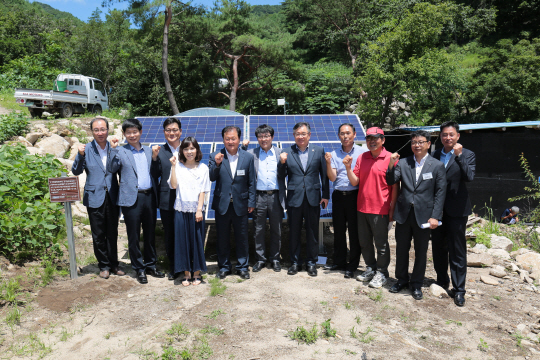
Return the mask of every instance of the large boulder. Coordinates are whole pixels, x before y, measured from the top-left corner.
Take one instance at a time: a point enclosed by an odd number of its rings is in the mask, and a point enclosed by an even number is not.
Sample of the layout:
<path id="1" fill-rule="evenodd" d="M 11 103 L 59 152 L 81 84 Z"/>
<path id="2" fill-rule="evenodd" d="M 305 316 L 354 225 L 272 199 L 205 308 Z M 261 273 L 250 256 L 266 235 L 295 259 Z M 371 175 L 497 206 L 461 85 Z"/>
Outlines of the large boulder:
<path id="1" fill-rule="evenodd" d="M 494 263 L 493 257 L 485 253 L 481 254 L 468 254 L 467 259 L 467 266 L 471 267 L 475 267 L 490 266 Z"/>
<path id="2" fill-rule="evenodd" d="M 70 144 L 62 137 L 53 133 L 51 136 L 42 138 L 39 142 L 36 143 L 35 147 L 42 149 L 47 153 L 52 154 L 58 158 L 62 158 L 66 152 L 70 147 Z"/>
<path id="3" fill-rule="evenodd" d="M 533 270 L 537 270 L 540 269 L 540 254 L 533 252 L 529 252 L 524 254 L 516 256 L 516 261 L 517 263 L 522 265 L 524 269 L 530 272 Z"/>
<path id="4" fill-rule="evenodd" d="M 25 139 L 33 145 L 37 142 L 37 140 L 44 136 L 43 133 L 39 132 L 31 132 L 27 134 L 26 133 Z"/>
<path id="5" fill-rule="evenodd" d="M 511 258 L 509 253 L 506 251 L 502 249 L 489 249 L 487 252 L 488 254 L 492 256 L 502 258 L 500 259 L 508 260 Z"/>
<path id="6" fill-rule="evenodd" d="M 45 151 L 42 149 L 34 147 L 28 147 L 27 150 L 29 151 L 30 155 L 37 155 L 41 156 L 45 155 Z"/>
<path id="7" fill-rule="evenodd" d="M 491 249 L 501 249 L 506 251 L 509 252 L 511 251 L 513 246 L 513 242 L 511 240 L 504 236 L 499 236 L 492 234 L 491 235 Z"/>

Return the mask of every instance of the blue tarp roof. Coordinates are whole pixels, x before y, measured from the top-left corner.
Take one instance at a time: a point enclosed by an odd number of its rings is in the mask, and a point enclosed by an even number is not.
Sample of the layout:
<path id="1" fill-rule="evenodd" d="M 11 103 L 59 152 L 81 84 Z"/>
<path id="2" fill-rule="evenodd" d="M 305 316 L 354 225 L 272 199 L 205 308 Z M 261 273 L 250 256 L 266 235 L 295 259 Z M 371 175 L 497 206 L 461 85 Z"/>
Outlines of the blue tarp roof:
<path id="1" fill-rule="evenodd" d="M 489 123 L 467 124 L 459 124 L 460 131 L 473 130 L 487 129 L 498 128 L 519 127 L 526 126 L 540 126 L 540 121 L 535 121 L 510 122 L 500 123 Z M 440 126 L 420 126 L 418 127 L 408 127 L 400 128 L 398 130 L 414 132 L 412 131 L 422 130 L 430 132 L 436 132 L 440 131 Z"/>
<path id="2" fill-rule="evenodd" d="M 175 115 L 176 116 L 214 116 L 235 115 L 243 115 L 241 114 L 230 110 L 207 107 L 202 107 L 204 108 L 198 108 L 189 110 Z"/>

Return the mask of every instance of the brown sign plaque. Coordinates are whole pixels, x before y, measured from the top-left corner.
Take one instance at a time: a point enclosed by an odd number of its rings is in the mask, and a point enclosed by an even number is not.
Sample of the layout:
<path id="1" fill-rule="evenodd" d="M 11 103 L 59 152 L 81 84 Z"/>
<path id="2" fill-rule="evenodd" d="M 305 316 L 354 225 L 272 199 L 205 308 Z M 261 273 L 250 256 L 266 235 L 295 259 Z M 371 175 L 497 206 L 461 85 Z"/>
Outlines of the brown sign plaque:
<path id="1" fill-rule="evenodd" d="M 48 178 L 50 196 L 51 202 L 72 202 L 81 200 L 80 194 L 79 181 L 78 177 L 72 177 Z"/>

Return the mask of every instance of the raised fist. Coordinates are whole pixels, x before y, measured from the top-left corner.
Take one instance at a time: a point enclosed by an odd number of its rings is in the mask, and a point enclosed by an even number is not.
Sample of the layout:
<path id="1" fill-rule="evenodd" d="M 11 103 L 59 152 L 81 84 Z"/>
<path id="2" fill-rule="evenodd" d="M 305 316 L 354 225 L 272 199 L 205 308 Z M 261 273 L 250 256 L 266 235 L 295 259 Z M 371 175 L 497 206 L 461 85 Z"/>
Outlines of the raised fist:
<path id="1" fill-rule="evenodd" d="M 395 166 L 393 165 L 400 159 L 400 155 L 396 152 L 397 153 L 393 153 L 391 156 L 389 165 L 391 166 Z"/>
<path id="2" fill-rule="evenodd" d="M 248 146 L 250 142 L 249 139 L 244 139 L 246 140 L 243 140 L 242 144 L 245 148 L 246 147 Z"/>
<path id="3" fill-rule="evenodd" d="M 459 156 L 462 153 L 463 147 L 461 144 L 457 143 L 453 146 L 454 154 L 455 156 Z"/>
<path id="4" fill-rule="evenodd" d="M 328 164 L 332 163 L 331 162 L 332 156 L 330 152 L 326 152 L 325 155 L 325 159 Z"/>
<path id="5" fill-rule="evenodd" d="M 85 154 L 85 149 L 86 145 L 84 144 L 79 144 L 78 147 L 78 151 L 81 156 L 84 156 Z"/>
<path id="6" fill-rule="evenodd" d="M 112 148 L 116 148 L 118 146 L 119 142 L 118 138 L 114 137 L 110 140 L 110 143 Z"/>
<path id="7" fill-rule="evenodd" d="M 152 146 L 152 156 L 155 160 L 157 158 L 160 148 L 161 148 L 160 145 L 156 145 Z"/>
<path id="8" fill-rule="evenodd" d="M 280 160 L 282 164 L 285 164 L 287 160 L 287 155 L 289 155 L 285 152 L 282 152 L 280 155 Z"/>
<path id="9" fill-rule="evenodd" d="M 215 159 L 217 165 L 220 165 L 222 163 L 224 156 L 225 155 L 221 153 L 217 153 L 219 154 L 216 154 Z"/>
<path id="10" fill-rule="evenodd" d="M 349 168 L 351 167 L 353 158 L 349 155 L 347 155 L 343 160 L 343 164 L 347 167 L 345 168 Z"/>
<path id="11" fill-rule="evenodd" d="M 170 160 L 172 166 L 174 167 L 176 165 L 177 161 L 176 156 L 173 155 L 169 160 Z"/>

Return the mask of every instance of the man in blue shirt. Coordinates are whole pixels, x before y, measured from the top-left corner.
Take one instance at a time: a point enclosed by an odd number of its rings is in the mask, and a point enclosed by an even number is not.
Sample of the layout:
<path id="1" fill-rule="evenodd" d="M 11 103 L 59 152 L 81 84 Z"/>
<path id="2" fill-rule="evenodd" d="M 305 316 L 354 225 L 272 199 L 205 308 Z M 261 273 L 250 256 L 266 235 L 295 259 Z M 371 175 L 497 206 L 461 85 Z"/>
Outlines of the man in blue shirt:
<path id="1" fill-rule="evenodd" d="M 325 266 L 324 269 L 329 270 L 345 270 L 345 278 L 354 278 L 354 272 L 357 268 L 360 260 L 361 251 L 358 234 L 357 219 L 357 207 L 358 185 L 354 186 L 350 183 L 343 160 L 347 156 L 351 156 L 354 164 L 359 156 L 368 150 L 355 144 L 356 132 L 354 126 L 349 123 L 341 124 L 338 130 L 338 135 L 342 145 L 341 149 L 331 152 L 326 152 L 325 157 L 328 177 L 330 181 L 334 182 L 334 190 L 332 194 L 332 200 L 333 204 L 332 213 L 332 217 L 334 228 L 334 249 L 333 264 Z M 347 244 L 346 233 L 348 229 L 349 235 L 350 257 L 348 265 L 347 263 Z"/>

